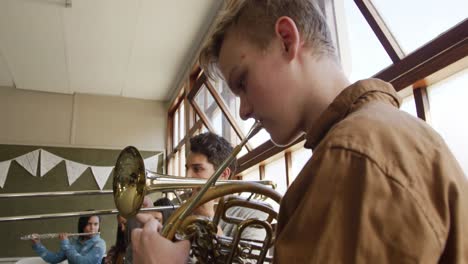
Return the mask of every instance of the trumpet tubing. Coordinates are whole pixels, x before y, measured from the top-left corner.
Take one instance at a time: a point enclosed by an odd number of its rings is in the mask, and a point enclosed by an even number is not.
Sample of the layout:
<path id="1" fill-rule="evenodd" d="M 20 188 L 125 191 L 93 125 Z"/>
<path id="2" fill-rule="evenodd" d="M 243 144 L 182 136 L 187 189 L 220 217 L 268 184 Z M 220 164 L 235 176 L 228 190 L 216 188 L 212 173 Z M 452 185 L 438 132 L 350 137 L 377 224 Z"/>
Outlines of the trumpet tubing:
<path id="1" fill-rule="evenodd" d="M 230 156 L 225 160 L 221 164 L 216 170 L 212 176 L 208 179 L 206 183 L 193 199 L 188 200 L 188 205 L 183 208 L 181 208 L 182 212 L 175 218 L 163 227 L 162 231 L 162 235 L 168 238 L 172 239 L 174 236 L 177 229 L 185 218 L 193 212 L 193 211 L 198 205 L 207 191 L 215 184 L 225 169 L 231 164 L 248 140 L 258 133 L 262 128 L 260 121 L 256 121 L 245 138 L 234 148 Z"/>
<path id="2" fill-rule="evenodd" d="M 45 214 L 14 216 L 0 217 L 0 222 L 11 222 L 16 221 L 33 220 L 54 219 L 61 218 L 78 216 L 80 217 L 84 216 L 103 215 L 108 215 L 119 214 L 119 211 L 116 209 L 105 209 L 101 210 L 97 210 L 72 212 L 57 213 Z M 173 206 L 160 206 L 149 208 L 143 208 L 139 210 L 145 212 L 151 211 L 155 211 L 169 209 L 176 209 L 180 207 L 178 204 Z"/>

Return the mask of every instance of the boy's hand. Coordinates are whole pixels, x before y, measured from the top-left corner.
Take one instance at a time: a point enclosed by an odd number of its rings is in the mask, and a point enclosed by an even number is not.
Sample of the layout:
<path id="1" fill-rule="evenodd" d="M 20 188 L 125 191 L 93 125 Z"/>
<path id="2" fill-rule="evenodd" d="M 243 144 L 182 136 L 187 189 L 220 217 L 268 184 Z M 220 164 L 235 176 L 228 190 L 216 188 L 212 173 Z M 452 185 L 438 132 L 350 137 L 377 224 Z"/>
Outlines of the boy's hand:
<path id="1" fill-rule="evenodd" d="M 159 233 L 163 226 L 150 214 L 137 214 L 136 218 L 143 226 L 143 228 L 137 228 L 133 230 L 131 239 L 132 241 L 133 259 L 135 263 L 142 264 L 154 264 L 161 263 L 166 264 L 185 263 L 187 262 L 190 250 L 190 242 L 186 240 L 183 241 L 173 242 L 161 236 Z"/>

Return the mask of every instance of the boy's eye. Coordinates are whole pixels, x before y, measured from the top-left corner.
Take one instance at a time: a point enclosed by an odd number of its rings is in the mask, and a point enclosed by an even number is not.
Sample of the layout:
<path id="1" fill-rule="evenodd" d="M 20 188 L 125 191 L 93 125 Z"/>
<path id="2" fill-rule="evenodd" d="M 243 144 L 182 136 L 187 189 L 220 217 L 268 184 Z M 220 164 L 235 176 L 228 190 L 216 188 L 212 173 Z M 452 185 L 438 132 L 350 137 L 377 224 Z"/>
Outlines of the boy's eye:
<path id="1" fill-rule="evenodd" d="M 238 92 L 242 92 L 245 91 L 245 86 L 244 82 L 240 82 L 237 89 Z"/>
<path id="2" fill-rule="evenodd" d="M 246 85 L 245 78 L 245 74 L 242 74 L 240 78 L 239 79 L 237 87 L 238 92 L 239 91 L 245 91 Z"/>
<path id="3" fill-rule="evenodd" d="M 242 72 L 238 78 L 237 77 L 235 84 L 234 82 L 234 86 L 232 89 L 234 94 L 238 95 L 241 91 L 242 92 L 246 90 L 246 74 L 244 71 L 243 74 Z"/>

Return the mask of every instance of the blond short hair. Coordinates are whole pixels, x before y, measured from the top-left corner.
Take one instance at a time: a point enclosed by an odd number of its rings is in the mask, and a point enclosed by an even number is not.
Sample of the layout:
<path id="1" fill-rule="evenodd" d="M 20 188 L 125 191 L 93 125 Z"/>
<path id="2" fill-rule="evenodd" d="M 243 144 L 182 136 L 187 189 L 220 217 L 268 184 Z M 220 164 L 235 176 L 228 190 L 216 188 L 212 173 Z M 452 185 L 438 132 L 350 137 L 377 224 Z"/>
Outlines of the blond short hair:
<path id="1" fill-rule="evenodd" d="M 216 76 L 220 76 L 218 66 L 219 53 L 226 33 L 232 26 L 236 26 L 236 30 L 241 30 L 243 35 L 256 46 L 261 49 L 265 49 L 268 45 L 275 34 L 274 30 L 277 19 L 283 16 L 287 16 L 294 20 L 303 39 L 305 39 L 307 45 L 313 48 L 314 54 L 323 55 L 323 54 L 335 56 L 335 49 L 326 20 L 321 10 L 315 2 L 317 0 L 226 0 L 223 8 L 217 18 L 213 32 L 203 47 L 200 54 L 199 59 L 200 65 L 207 75 L 212 78 Z"/>

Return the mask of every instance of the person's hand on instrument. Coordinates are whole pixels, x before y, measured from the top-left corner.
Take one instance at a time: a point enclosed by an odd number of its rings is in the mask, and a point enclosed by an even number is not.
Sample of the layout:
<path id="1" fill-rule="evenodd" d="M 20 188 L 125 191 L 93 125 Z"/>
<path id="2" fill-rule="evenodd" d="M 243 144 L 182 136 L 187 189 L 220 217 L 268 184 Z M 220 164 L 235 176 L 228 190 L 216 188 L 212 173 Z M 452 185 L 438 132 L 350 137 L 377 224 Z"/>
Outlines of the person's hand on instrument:
<path id="1" fill-rule="evenodd" d="M 131 242 L 132 240 L 133 259 L 135 263 L 150 264 L 155 264 L 159 263 L 166 264 L 186 263 L 187 262 L 190 250 L 190 243 L 188 240 L 173 242 L 160 235 L 160 233 L 162 226 L 152 215 L 140 213 L 136 217 L 138 221 L 142 224 L 143 228 L 135 228 L 132 233 Z"/>
<path id="2" fill-rule="evenodd" d="M 31 240 L 33 244 L 37 244 L 41 242 L 39 238 L 39 235 L 35 233 L 36 234 L 32 234 L 31 237 L 32 237 Z"/>
<path id="3" fill-rule="evenodd" d="M 60 233 L 59 235 L 59 239 L 63 241 L 64 240 L 68 239 L 68 234 L 66 233 Z"/>

